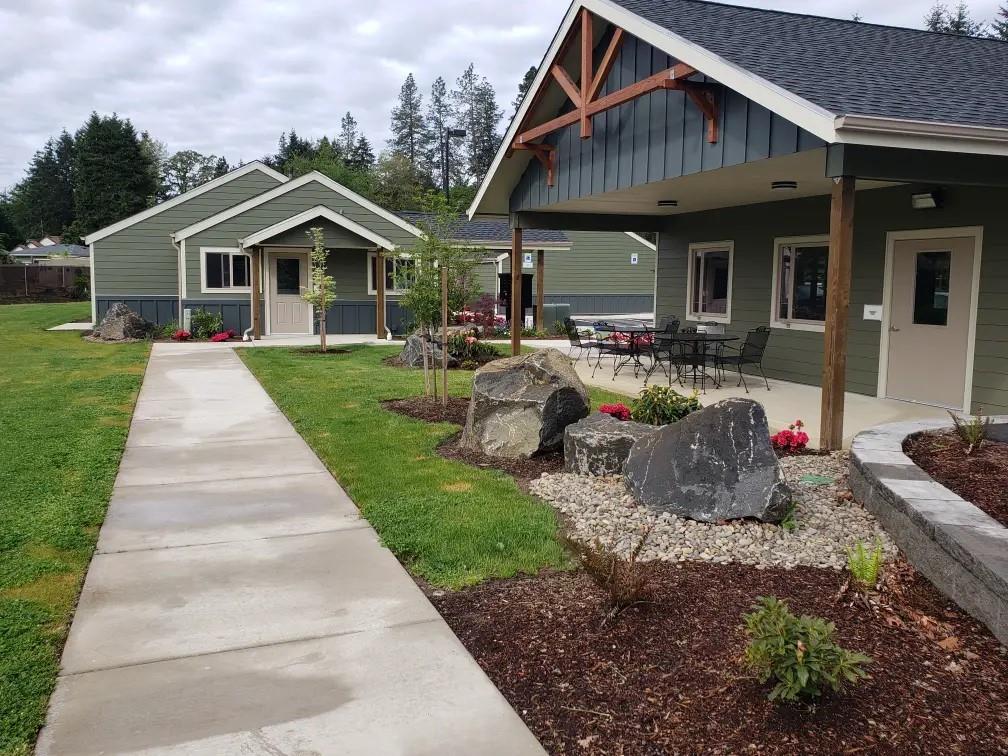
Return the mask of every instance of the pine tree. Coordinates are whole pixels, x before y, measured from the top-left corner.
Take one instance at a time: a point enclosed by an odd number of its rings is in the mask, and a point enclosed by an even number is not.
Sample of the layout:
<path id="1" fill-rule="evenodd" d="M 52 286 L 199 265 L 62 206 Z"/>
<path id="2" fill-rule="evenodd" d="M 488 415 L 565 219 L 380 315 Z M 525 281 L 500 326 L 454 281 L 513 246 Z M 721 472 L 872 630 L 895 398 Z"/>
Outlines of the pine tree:
<path id="1" fill-rule="evenodd" d="M 422 110 L 422 97 L 411 72 L 400 89 L 399 103 L 393 108 L 391 118 L 391 146 L 395 152 L 406 157 L 415 172 L 421 170 L 425 155 L 430 149 L 431 137 Z"/>
<path id="2" fill-rule="evenodd" d="M 218 157 L 213 172 L 213 178 L 218 178 L 230 172 L 231 170 L 228 161 L 225 157 Z"/>
<path id="3" fill-rule="evenodd" d="M 495 91 L 485 77 L 479 76 L 475 71 L 474 66 L 471 62 L 457 81 L 457 87 L 452 93 L 452 102 L 455 119 L 460 128 L 466 129 L 465 149 L 466 165 L 468 177 L 479 183 L 488 170 L 494 156 L 499 141 L 498 124 L 503 113 L 497 106 Z"/>
<path id="4" fill-rule="evenodd" d="M 926 28 L 932 31 L 967 36 L 984 36 L 986 32 L 986 26 L 984 22 L 973 19 L 965 2 L 960 2 L 951 10 L 939 0 L 930 9 L 924 19 Z"/>
<path id="5" fill-rule="evenodd" d="M 441 76 L 433 82 L 426 118 L 427 126 L 431 135 L 431 141 L 428 148 L 424 174 L 430 177 L 435 187 L 443 184 L 444 168 L 443 142 L 445 131 L 454 126 L 452 107 L 445 81 Z M 461 146 L 457 140 L 448 140 L 450 171 L 449 183 L 453 185 L 461 182 L 465 172 L 465 167 L 461 152 Z"/>
<path id="6" fill-rule="evenodd" d="M 537 73 L 537 67 L 533 65 L 528 69 L 519 85 L 516 97 L 512 103 L 512 118 L 517 112 L 526 94 L 529 90 Z"/>
<path id="7" fill-rule="evenodd" d="M 101 116 L 93 112 L 87 122 L 74 136 L 75 154 L 73 184 L 75 220 L 71 227 L 74 234 L 83 236 L 146 208 L 150 197 L 154 195 L 156 187 L 148 157 L 142 148 L 136 131 L 129 119 L 120 119 L 117 115 Z"/>
<path id="8" fill-rule="evenodd" d="M 73 139 L 65 130 L 58 139 L 49 138 L 43 148 L 36 152 L 26 172 L 26 177 L 14 187 L 10 200 L 10 212 L 13 222 L 26 238 L 36 238 L 48 234 L 60 234 L 74 220 L 73 193 L 73 176 L 74 144 Z"/>
<path id="9" fill-rule="evenodd" d="M 992 29 L 991 32 L 993 36 L 1008 42 L 1008 4 L 1002 4 L 999 8 L 996 16 L 994 20 L 991 24 Z"/>
<path id="10" fill-rule="evenodd" d="M 345 159 L 349 159 L 353 152 L 358 140 L 358 124 L 356 120 L 348 110 L 341 120 L 340 134 L 337 140 L 337 145 L 341 155 L 343 155 Z"/>
<path id="11" fill-rule="evenodd" d="M 364 173 L 367 173 L 373 170 L 375 163 L 375 156 L 370 143 L 364 135 L 360 134 L 350 154 L 347 164 L 352 170 Z"/>

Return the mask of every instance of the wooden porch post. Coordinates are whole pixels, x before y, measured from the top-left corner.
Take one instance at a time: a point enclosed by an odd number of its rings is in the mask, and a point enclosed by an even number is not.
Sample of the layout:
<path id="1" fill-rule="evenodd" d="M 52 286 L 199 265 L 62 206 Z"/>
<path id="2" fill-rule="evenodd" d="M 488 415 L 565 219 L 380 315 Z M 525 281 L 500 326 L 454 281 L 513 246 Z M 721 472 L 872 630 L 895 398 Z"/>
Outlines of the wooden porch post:
<path id="1" fill-rule="evenodd" d="M 262 336 L 261 330 L 260 293 L 260 266 L 262 258 L 261 247 L 256 246 L 251 249 L 251 317 L 253 329 L 252 334 L 254 340 L 260 340 Z"/>
<path id="2" fill-rule="evenodd" d="M 842 176 L 834 180 L 831 202 L 828 269 L 827 274 L 827 301 L 825 326 L 820 429 L 820 448 L 824 450 L 841 449 L 843 441 L 844 399 L 853 238 L 853 219 L 855 195 L 855 176 Z"/>
<path id="3" fill-rule="evenodd" d="M 535 328 L 542 331 L 544 321 L 543 317 L 544 297 L 544 250 L 537 250 L 536 277 L 536 303 Z"/>
<path id="4" fill-rule="evenodd" d="M 510 258 L 511 274 L 511 311 L 510 315 L 511 327 L 511 348 L 513 356 L 520 354 L 522 322 L 522 254 L 522 228 L 513 228 L 512 233 L 512 246 Z"/>
<path id="5" fill-rule="evenodd" d="M 376 305 L 376 338 L 380 340 L 385 338 L 386 292 L 385 258 L 383 249 L 377 248 L 375 263 L 376 265 L 375 271 Z"/>

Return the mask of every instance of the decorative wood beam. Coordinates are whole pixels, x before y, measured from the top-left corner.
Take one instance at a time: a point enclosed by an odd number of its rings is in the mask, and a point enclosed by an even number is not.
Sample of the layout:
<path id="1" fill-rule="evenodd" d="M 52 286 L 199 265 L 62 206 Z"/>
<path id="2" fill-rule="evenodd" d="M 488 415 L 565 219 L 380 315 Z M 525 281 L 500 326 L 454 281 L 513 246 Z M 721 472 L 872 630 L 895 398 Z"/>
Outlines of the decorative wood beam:
<path id="1" fill-rule="evenodd" d="M 551 73 L 553 77 L 569 97 L 576 107 L 581 108 L 581 94 L 577 86 L 570 77 L 566 70 L 559 64 L 554 64 L 551 68 Z"/>
<path id="2" fill-rule="evenodd" d="M 607 79 L 615 62 L 622 45 L 624 34 L 623 28 L 615 27 L 613 34 L 608 47 L 602 59 L 589 88 L 587 100 L 590 102 L 594 100 Z"/>
<path id="3" fill-rule="evenodd" d="M 592 122 L 587 110 L 587 106 L 590 99 L 589 90 L 591 86 L 594 48 L 592 15 L 586 8 L 581 9 L 581 66 L 580 89 L 580 133 L 581 139 L 589 139 L 592 134 Z"/>
<path id="4" fill-rule="evenodd" d="M 695 83 L 684 83 L 683 89 L 687 95 L 701 111 L 707 119 L 707 141 L 712 144 L 718 142 L 718 120 L 716 104 L 713 93 L 709 85 L 697 82 Z"/>
<path id="5" fill-rule="evenodd" d="M 555 181 L 554 166 L 555 146 L 548 144 L 525 143 L 513 145 L 514 149 L 522 149 L 532 152 L 544 167 L 547 173 L 547 186 L 553 187 Z"/>

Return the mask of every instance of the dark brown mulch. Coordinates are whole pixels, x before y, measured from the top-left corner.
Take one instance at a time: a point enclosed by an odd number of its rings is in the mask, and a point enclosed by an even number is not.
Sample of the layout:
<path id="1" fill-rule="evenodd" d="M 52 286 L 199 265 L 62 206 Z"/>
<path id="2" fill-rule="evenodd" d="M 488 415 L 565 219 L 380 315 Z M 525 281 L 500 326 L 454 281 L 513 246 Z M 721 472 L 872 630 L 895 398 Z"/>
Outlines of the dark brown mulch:
<path id="1" fill-rule="evenodd" d="M 972 503 L 1008 528 L 1008 443 L 988 440 L 967 456 L 965 445 L 953 431 L 936 431 L 915 435 L 904 443 L 904 452 L 930 476 L 963 498 Z"/>
<path id="2" fill-rule="evenodd" d="M 811 568 L 758 570 L 748 566 L 689 563 L 682 568 L 672 565 L 648 565 L 653 603 L 630 608 L 609 625 L 600 625 L 601 593 L 584 573 L 559 573 L 487 583 L 457 592 L 432 592 L 432 600 L 451 627 L 547 749 L 553 754 L 836 753 L 1008 753 L 1008 655 L 984 628 L 948 604 L 924 579 L 910 575 L 901 615 L 911 618 L 901 627 L 889 626 L 860 604 L 834 600 L 842 577 L 836 572 Z M 822 615 L 837 624 L 840 644 L 872 655 L 871 679 L 842 696 L 827 695 L 813 708 L 772 704 L 766 691 L 739 663 L 746 641 L 740 619 L 759 595 L 775 595 L 788 601 L 793 612 Z M 924 631 L 947 622 L 930 638 Z M 958 648 L 949 652 L 938 645 L 939 640 Z"/>
<path id="3" fill-rule="evenodd" d="M 555 452 L 525 459 L 513 459 L 489 456 L 460 446 L 457 436 L 440 445 L 437 450 L 442 457 L 459 461 L 477 467 L 499 469 L 515 478 L 517 483 L 521 489 L 527 491 L 530 483 L 544 473 L 554 473 L 562 471 L 564 462 L 562 452 Z"/>
<path id="4" fill-rule="evenodd" d="M 411 397 L 401 399 L 389 400 L 382 403 L 385 408 L 391 411 L 428 422 L 447 422 L 462 426 L 465 422 L 469 404 L 469 399 L 449 396 L 447 407 L 442 404 L 442 400 L 429 397 Z"/>

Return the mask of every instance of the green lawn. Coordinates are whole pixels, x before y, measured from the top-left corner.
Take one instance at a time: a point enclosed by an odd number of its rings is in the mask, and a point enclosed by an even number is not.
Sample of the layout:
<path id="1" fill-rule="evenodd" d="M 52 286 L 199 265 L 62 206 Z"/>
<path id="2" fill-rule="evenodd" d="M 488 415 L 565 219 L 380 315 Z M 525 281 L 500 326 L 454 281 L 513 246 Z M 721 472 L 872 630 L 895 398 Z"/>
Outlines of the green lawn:
<path id="1" fill-rule="evenodd" d="M 298 430 L 340 482 L 387 545 L 414 574 L 436 585 L 455 588 L 493 577 L 505 577 L 566 565 L 566 554 L 556 538 L 557 522 L 553 509 L 521 491 L 510 476 L 494 470 L 480 469 L 439 457 L 435 447 L 459 428 L 450 424 L 428 424 L 382 409 L 381 400 L 419 395 L 422 390 L 422 372 L 388 367 L 381 360 L 397 350 L 389 347 L 359 347 L 344 355 L 322 357 L 287 348 L 236 350 Z M 450 371 L 450 394 L 467 396 L 471 388 L 471 372 Z M 610 392 L 592 391 L 593 404 L 626 398 Z"/>
<path id="2" fill-rule="evenodd" d="M 45 716 L 47 701 L 54 684 L 61 648 L 111 491 L 148 352 L 148 344 L 104 345 L 82 341 L 78 332 L 47 333 L 44 328 L 90 315 L 90 303 L 0 306 L 0 754 L 28 753 Z"/>

